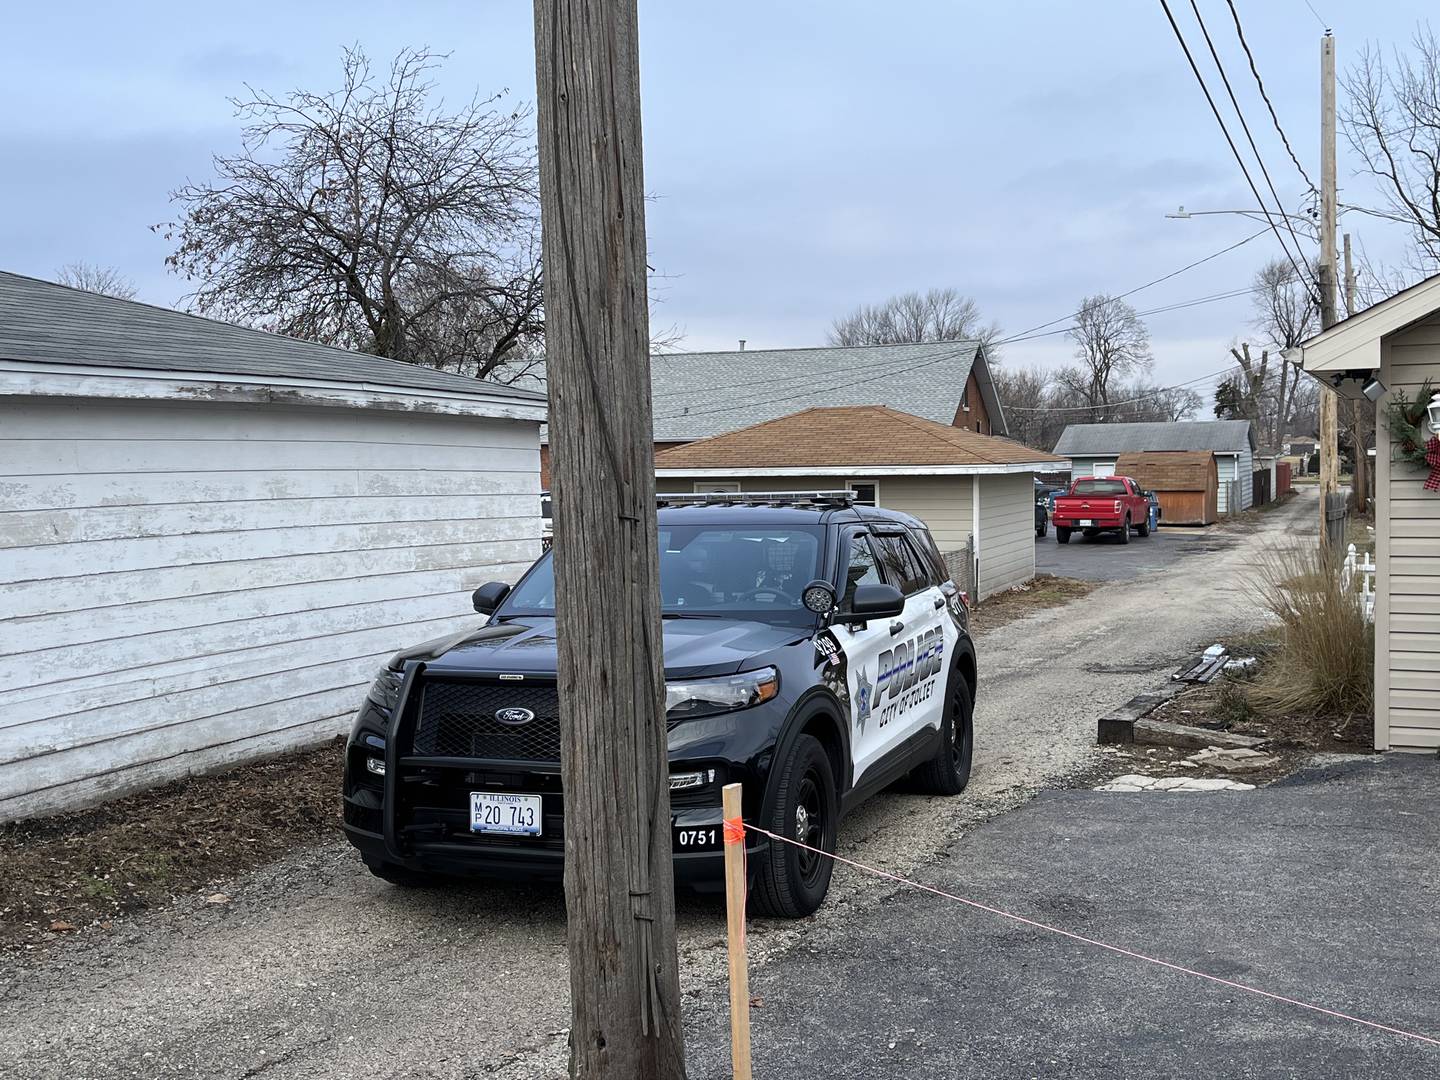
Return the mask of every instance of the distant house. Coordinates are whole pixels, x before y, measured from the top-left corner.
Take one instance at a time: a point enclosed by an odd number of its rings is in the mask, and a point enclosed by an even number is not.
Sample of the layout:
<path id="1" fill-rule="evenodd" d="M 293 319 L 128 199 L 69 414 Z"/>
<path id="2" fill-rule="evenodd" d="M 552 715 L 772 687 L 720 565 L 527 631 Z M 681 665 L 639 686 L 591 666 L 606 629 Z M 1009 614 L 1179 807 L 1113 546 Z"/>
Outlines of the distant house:
<path id="1" fill-rule="evenodd" d="M 1214 455 L 1218 480 L 1217 513 L 1224 514 L 1249 508 L 1253 503 L 1252 475 L 1256 450 L 1255 436 L 1249 420 L 1216 420 L 1209 421 L 1099 424 L 1079 424 L 1067 426 L 1054 448 L 1055 454 L 1071 459 L 1073 477 L 1113 475 L 1121 454 L 1174 451 L 1205 452 Z"/>
<path id="2" fill-rule="evenodd" d="M 663 492 L 824 490 L 849 487 L 865 502 L 908 513 L 925 520 L 943 553 L 960 552 L 973 537 L 978 598 L 1027 582 L 1035 574 L 1034 491 L 1033 474 L 1064 464 L 1060 459 L 1007 439 L 873 405 L 810 409 L 662 451 L 656 458 L 657 489 Z"/>
<path id="3" fill-rule="evenodd" d="M 48 812 L 251 757 L 323 740 L 345 730 L 379 664 L 398 648 L 475 624 L 468 593 L 485 580 L 516 577 L 541 551 L 537 446 L 545 399 L 529 392 L 0 273 L 0 788 L 0 820 Z"/>
<path id="4" fill-rule="evenodd" d="M 1005 435 L 1009 432 L 995 391 L 984 346 L 975 340 L 910 344 L 700 352 L 657 353 L 651 356 L 653 415 L 656 451 L 733 431 L 814 407 L 879 405 L 983 435 Z M 542 450 L 542 482 L 548 487 L 548 447 Z"/>
<path id="5" fill-rule="evenodd" d="M 1430 752 L 1440 751 L 1440 538 L 1440 467 L 1408 459 L 1389 428 L 1389 406 L 1400 392 L 1423 407 L 1421 392 L 1428 379 L 1433 398 L 1428 419 L 1422 418 L 1416 435 L 1424 448 L 1440 433 L 1440 277 L 1436 275 L 1350 317 L 1302 344 L 1303 370 L 1337 388 L 1347 398 L 1363 401 L 1363 389 L 1373 376 L 1382 392 L 1376 404 L 1375 517 L 1376 565 L 1374 619 L 1375 747 Z"/>

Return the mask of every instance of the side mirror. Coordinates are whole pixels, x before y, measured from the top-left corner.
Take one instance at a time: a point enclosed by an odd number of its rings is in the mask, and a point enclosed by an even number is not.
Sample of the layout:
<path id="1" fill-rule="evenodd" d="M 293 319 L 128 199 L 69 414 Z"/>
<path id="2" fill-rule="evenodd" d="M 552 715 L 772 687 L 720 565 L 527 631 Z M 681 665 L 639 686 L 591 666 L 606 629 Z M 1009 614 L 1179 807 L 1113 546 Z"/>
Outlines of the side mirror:
<path id="1" fill-rule="evenodd" d="M 478 613 L 488 615 L 493 613 L 508 595 L 511 590 L 511 586 L 503 582 L 490 582 L 474 590 L 472 599 L 473 605 Z"/>
<path id="2" fill-rule="evenodd" d="M 896 586 L 888 584 L 867 584 L 857 586 L 854 592 L 849 615 L 857 620 L 897 617 L 903 613 L 905 602 L 904 596 Z"/>

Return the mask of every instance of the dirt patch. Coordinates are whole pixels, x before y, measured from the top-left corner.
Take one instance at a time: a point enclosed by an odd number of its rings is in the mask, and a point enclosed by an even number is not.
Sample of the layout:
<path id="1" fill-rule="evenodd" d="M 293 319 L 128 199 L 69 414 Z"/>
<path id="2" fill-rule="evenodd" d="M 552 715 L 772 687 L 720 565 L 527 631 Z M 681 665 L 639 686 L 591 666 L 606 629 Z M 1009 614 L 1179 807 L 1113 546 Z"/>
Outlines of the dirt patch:
<path id="1" fill-rule="evenodd" d="M 343 737 L 322 746 L 216 774 L 192 777 L 86 810 L 0 826 L 0 947 L 39 943 L 94 923 L 106 928 L 112 917 L 162 904 L 176 896 L 209 888 L 218 904 L 229 900 L 213 886 L 302 846 L 319 843 L 339 835 Z"/>
<path id="2" fill-rule="evenodd" d="M 1047 574 L 1039 574 L 1025 584 L 985 598 L 971 614 L 971 630 L 991 630 L 1039 610 L 1059 606 L 1088 595 L 1099 583 Z"/>

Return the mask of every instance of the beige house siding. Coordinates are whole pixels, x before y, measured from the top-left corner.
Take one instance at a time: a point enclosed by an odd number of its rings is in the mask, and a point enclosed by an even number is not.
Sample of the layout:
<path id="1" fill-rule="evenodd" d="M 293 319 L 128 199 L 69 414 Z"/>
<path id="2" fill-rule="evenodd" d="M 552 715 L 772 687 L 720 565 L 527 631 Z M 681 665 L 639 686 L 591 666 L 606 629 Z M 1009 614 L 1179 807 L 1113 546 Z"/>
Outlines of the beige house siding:
<path id="1" fill-rule="evenodd" d="M 1032 476 L 1029 472 L 980 476 L 980 598 L 1022 583 L 1034 576 L 1034 505 Z M 963 549 L 973 531 L 974 515 L 971 486 L 977 478 L 962 476 L 868 476 L 857 472 L 847 480 L 877 483 L 879 506 L 913 515 L 926 523 L 942 553 Z M 831 490 L 845 486 L 846 477 L 778 477 L 717 478 L 712 480 L 665 477 L 657 478 L 657 492 L 680 493 L 705 490 L 707 485 L 738 481 L 741 491 L 780 491 Z"/>
<path id="2" fill-rule="evenodd" d="M 980 570 L 980 595 L 985 596 L 1014 587 L 1033 578 L 1035 571 L 1034 486 L 1031 474 L 1009 474 L 983 477 L 980 488 L 981 517 Z"/>
<path id="3" fill-rule="evenodd" d="M 1391 444 L 1385 421 L 1386 396 L 1380 404 L 1377 422 L 1377 577 L 1376 626 L 1389 628 L 1376 643 L 1376 747 L 1429 752 L 1440 746 L 1440 495 L 1421 490 L 1426 473 L 1407 464 L 1391 462 Z M 1381 379 L 1392 391 L 1403 390 L 1413 399 L 1427 376 L 1440 387 L 1440 314 L 1385 339 L 1382 349 Z"/>

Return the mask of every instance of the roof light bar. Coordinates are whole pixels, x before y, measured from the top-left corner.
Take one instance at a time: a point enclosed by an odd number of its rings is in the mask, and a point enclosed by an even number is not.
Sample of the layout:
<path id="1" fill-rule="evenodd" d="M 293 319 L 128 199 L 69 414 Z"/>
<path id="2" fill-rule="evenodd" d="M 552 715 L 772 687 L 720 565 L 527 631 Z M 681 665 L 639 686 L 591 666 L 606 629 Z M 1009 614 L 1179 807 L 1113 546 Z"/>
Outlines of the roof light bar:
<path id="1" fill-rule="evenodd" d="M 846 489 L 827 490 L 766 492 L 745 491 L 741 492 L 657 493 L 657 504 L 661 506 L 714 505 L 851 507 L 859 496 L 856 491 Z"/>

